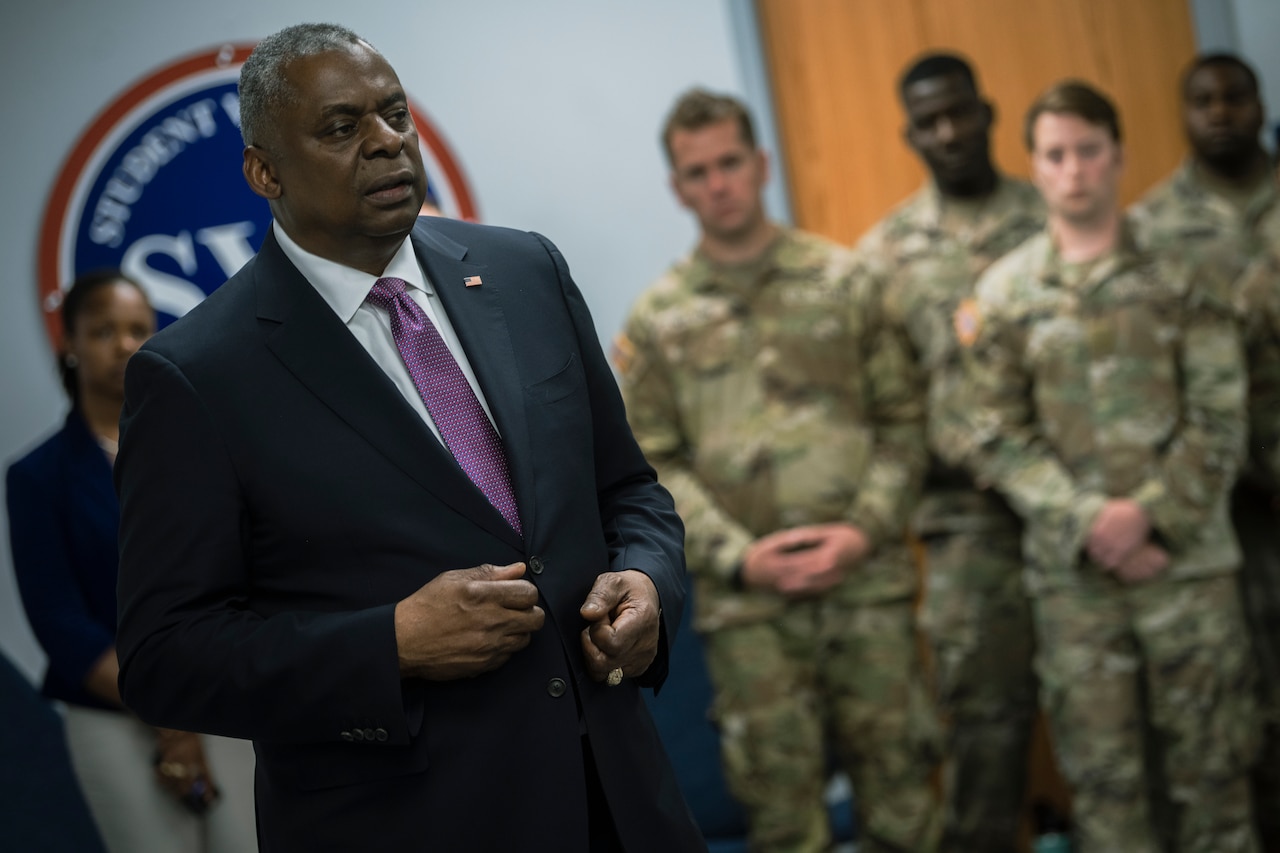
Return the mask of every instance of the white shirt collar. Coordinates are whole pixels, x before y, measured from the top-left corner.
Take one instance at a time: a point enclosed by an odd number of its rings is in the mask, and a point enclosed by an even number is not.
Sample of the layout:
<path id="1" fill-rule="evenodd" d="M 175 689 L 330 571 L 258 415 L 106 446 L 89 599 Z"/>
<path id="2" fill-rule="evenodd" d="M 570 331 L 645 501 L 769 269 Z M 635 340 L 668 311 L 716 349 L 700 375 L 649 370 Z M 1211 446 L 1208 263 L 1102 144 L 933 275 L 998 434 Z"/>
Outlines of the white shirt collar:
<path id="1" fill-rule="evenodd" d="M 309 252 L 298 245 L 277 222 L 273 222 L 273 231 L 284 253 L 343 322 L 348 324 L 365 299 L 378 277 L 324 258 Z M 416 288 L 430 295 L 431 289 L 415 255 L 410 237 L 406 236 L 405 240 L 383 272 L 383 276 L 397 277 L 406 281 L 409 288 Z"/>

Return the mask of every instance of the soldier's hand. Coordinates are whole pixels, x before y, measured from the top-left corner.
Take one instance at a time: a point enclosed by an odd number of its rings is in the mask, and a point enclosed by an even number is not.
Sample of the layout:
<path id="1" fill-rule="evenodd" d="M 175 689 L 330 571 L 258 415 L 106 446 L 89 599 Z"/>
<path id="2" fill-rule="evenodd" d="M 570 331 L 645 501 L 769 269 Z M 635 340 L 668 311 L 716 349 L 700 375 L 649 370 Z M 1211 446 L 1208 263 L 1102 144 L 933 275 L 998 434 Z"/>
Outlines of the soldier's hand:
<path id="1" fill-rule="evenodd" d="M 1150 524 L 1145 512 L 1139 504 L 1129 499 L 1109 499 L 1093 521 L 1086 544 L 1086 550 L 1091 559 L 1108 569 L 1116 569 L 1146 542 L 1150 533 Z"/>
<path id="2" fill-rule="evenodd" d="M 395 631 L 402 676 L 436 680 L 448 680 L 473 676 L 499 667 L 529 643 L 531 634 L 542 627 L 545 615 L 538 603 L 538 589 L 523 578 L 525 563 L 502 566 L 487 565 L 444 572 L 395 606 Z"/>
<path id="3" fill-rule="evenodd" d="M 1122 581 L 1128 584 L 1136 584 L 1156 578 L 1165 571 L 1170 561 L 1168 553 L 1163 549 L 1151 543 L 1145 543 L 1134 552 L 1119 566 L 1112 571 Z"/>
<path id="4" fill-rule="evenodd" d="M 869 540 L 859 528 L 846 523 L 830 523 L 792 528 L 762 537 L 750 546 L 744 559 L 742 577 L 745 586 L 770 590 L 789 597 L 806 597 L 822 594 L 837 585 L 869 552 Z"/>

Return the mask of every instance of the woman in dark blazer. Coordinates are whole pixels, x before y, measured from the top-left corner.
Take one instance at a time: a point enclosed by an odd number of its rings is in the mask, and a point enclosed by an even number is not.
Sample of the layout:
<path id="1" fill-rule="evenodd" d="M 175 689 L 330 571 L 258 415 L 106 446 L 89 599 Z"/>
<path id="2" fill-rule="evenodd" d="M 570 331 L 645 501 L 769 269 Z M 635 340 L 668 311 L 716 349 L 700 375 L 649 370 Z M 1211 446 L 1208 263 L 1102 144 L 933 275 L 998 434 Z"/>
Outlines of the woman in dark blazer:
<path id="1" fill-rule="evenodd" d="M 65 335 L 58 366 L 72 406 L 61 429 L 8 469 L 6 490 L 15 573 L 28 619 L 49 661 L 41 692 L 65 705 L 66 733 L 75 771 L 109 851 L 243 851 L 255 848 L 252 796 L 253 754 L 247 743 L 146 726 L 123 709 L 117 684 L 118 666 L 115 645 L 119 506 L 112 482 L 125 362 L 155 330 L 155 315 L 140 287 L 114 270 L 82 275 L 65 295 L 62 311 Z"/>

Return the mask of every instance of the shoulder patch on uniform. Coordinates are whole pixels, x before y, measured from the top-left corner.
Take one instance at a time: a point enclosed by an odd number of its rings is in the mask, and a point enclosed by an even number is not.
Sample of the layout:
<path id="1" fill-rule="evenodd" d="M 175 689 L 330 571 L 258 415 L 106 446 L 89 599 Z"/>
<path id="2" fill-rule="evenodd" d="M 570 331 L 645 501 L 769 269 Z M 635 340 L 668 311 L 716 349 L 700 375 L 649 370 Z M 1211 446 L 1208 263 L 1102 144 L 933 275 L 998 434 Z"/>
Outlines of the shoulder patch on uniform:
<path id="1" fill-rule="evenodd" d="M 633 363 L 635 354 L 635 346 L 624 332 L 619 332 L 614 338 L 611 345 L 610 358 L 615 368 L 620 375 L 626 375 Z"/>
<path id="2" fill-rule="evenodd" d="M 963 347 L 968 348 L 972 346 L 976 340 L 981 328 L 981 316 L 977 302 L 972 298 L 967 298 L 958 305 L 953 315 L 953 327 L 957 340 Z"/>

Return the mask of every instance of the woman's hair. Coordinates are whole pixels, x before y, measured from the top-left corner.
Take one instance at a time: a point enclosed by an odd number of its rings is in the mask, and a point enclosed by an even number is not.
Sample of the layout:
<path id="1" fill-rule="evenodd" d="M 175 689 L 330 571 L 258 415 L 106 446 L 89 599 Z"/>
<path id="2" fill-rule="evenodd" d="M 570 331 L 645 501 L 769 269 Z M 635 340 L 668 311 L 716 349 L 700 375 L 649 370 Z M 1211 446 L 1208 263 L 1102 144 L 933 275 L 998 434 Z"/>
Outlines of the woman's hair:
<path id="1" fill-rule="evenodd" d="M 105 286 L 117 283 L 121 283 L 134 287 L 145 297 L 145 292 L 139 284 L 126 276 L 119 269 L 105 268 L 84 273 L 76 278 L 63 297 L 60 310 L 62 322 L 64 344 L 73 337 L 78 322 L 92 293 Z M 59 373 L 64 389 L 73 403 L 79 403 L 78 366 L 67 351 L 59 354 L 58 363 Z"/>

